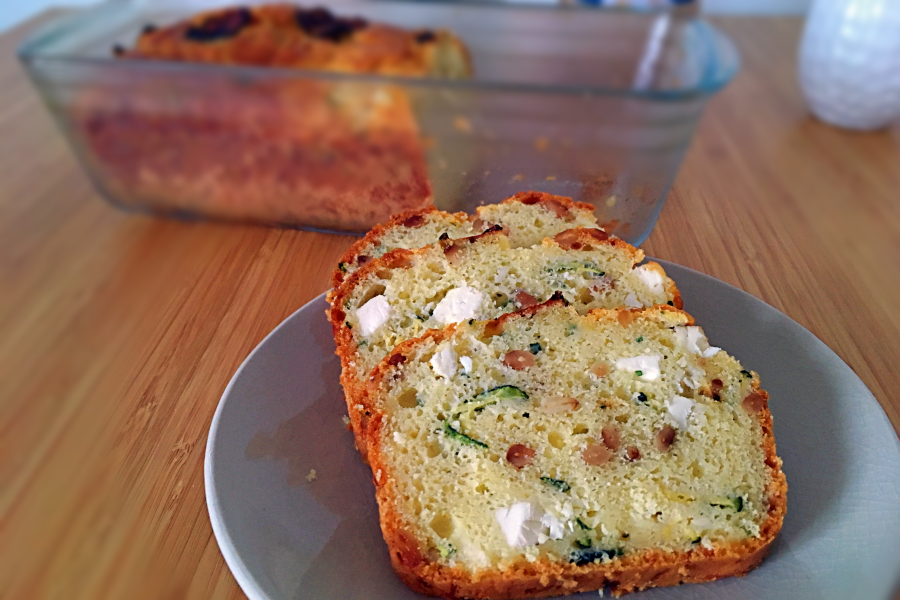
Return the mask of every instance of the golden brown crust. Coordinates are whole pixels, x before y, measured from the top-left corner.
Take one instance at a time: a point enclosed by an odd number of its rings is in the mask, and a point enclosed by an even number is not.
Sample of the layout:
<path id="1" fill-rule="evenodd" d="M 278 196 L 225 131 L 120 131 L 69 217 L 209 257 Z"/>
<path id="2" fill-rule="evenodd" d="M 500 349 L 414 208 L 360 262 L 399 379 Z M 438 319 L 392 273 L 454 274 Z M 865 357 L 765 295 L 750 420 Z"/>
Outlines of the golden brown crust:
<path id="1" fill-rule="evenodd" d="M 484 205 L 476 208 L 476 217 L 470 217 L 464 213 L 448 213 L 440 211 L 433 207 L 409 210 L 392 216 L 387 222 L 377 225 L 364 237 L 353 244 L 340 259 L 338 268 L 333 272 L 331 284 L 333 289 L 339 287 L 346 278 L 345 272 L 341 270 L 340 265 L 345 264 L 351 264 L 360 259 L 362 250 L 371 246 L 377 246 L 386 232 L 396 227 L 415 227 L 421 225 L 405 223 L 410 219 L 432 213 L 440 212 L 444 217 L 454 217 L 461 221 L 470 218 L 477 220 L 481 218 L 482 211 L 490 205 Z M 560 210 L 569 211 L 576 209 L 593 212 L 594 207 L 588 203 L 574 202 L 571 198 L 537 191 L 523 191 L 504 199 L 500 204 L 522 203 L 526 205 L 543 204 L 558 215 Z"/>
<path id="2" fill-rule="evenodd" d="M 426 223 L 424 217 L 428 215 L 439 214 L 443 217 L 450 218 L 455 218 L 461 222 L 469 218 L 464 212 L 454 213 L 448 213 L 431 206 L 422 208 L 408 210 L 393 215 L 389 220 L 374 227 L 362 238 L 353 243 L 342 256 L 332 276 L 332 288 L 336 290 L 344 281 L 346 277 L 346 272 L 341 270 L 341 265 L 353 264 L 363 258 L 365 263 L 370 257 L 361 253 L 364 249 L 379 245 L 382 238 L 386 232 L 395 228 L 403 227 L 416 228 Z M 421 222 L 417 219 L 422 216 Z"/>
<path id="3" fill-rule="evenodd" d="M 435 53 L 448 46 L 452 47 L 460 62 L 459 69 L 471 73 L 471 62 L 463 43 L 448 31 L 417 30 L 411 31 L 388 25 L 368 22 L 362 18 L 337 16 L 323 8 L 305 8 L 290 4 L 266 4 L 252 7 L 232 6 L 199 13 L 188 19 L 163 28 L 145 28 L 133 48 L 120 55 L 129 58 L 143 58 L 226 64 L 255 65 L 327 70 L 340 72 L 414 76 L 438 75 L 439 60 Z"/>
<path id="4" fill-rule="evenodd" d="M 786 509 L 787 485 L 776 450 L 766 392 L 754 381 L 754 388 L 764 399 L 758 416 L 763 438 L 762 445 L 770 475 L 768 487 L 768 514 L 760 529 L 759 537 L 738 541 L 711 549 L 699 548 L 678 552 L 651 550 L 632 554 L 603 563 L 579 566 L 566 562 L 554 562 L 544 559 L 531 563 L 523 560 L 504 570 L 493 568 L 473 573 L 460 567 L 451 567 L 430 561 L 415 542 L 393 505 L 393 478 L 381 452 L 380 440 L 383 416 L 371 398 L 385 379 L 390 378 L 415 347 L 427 340 L 437 344 L 453 335 L 455 325 L 441 330 L 430 330 L 419 338 L 403 342 L 373 370 L 368 390 L 362 404 L 369 415 L 366 437 L 369 463 L 373 471 L 383 536 L 389 548 L 392 564 L 399 577 L 416 592 L 448 598 L 511 600 L 522 598 L 540 598 L 596 590 L 606 586 L 615 596 L 648 588 L 709 581 L 731 576 L 743 576 L 758 565 L 768 553 L 782 525 Z M 661 306 L 650 309 L 598 309 L 588 312 L 596 321 L 621 312 L 639 313 L 645 310 L 664 310 L 684 313 L 693 324 L 691 315 L 672 307 Z M 551 301 L 538 306 L 507 314 L 484 326 L 517 318 L 524 318 L 559 302 Z"/>
<path id="5" fill-rule="evenodd" d="M 556 195 L 544 192 L 534 191 L 521 191 L 503 200 L 500 204 L 506 204 L 518 202 L 528 205 L 540 203 L 551 206 L 555 203 L 561 206 L 567 210 L 571 210 L 575 208 L 592 212 L 596 209 L 594 206 L 588 203 L 574 201 L 569 197 Z M 479 213 L 483 207 L 478 207 L 475 211 Z"/>

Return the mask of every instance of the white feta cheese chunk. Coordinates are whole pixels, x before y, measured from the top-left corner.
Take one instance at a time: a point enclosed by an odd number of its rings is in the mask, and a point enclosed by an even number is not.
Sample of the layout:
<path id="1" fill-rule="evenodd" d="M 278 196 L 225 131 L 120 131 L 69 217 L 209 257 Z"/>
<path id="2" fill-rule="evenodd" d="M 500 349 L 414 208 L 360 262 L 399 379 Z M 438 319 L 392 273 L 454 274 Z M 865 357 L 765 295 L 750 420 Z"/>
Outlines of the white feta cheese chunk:
<path id="1" fill-rule="evenodd" d="M 434 309 L 433 317 L 440 323 L 445 325 L 477 317 L 481 306 L 484 300 L 484 294 L 477 289 L 464 285 L 464 286 L 450 290 Z"/>
<path id="2" fill-rule="evenodd" d="M 387 299 L 383 295 L 379 295 L 372 298 L 356 311 L 356 315 L 363 335 L 368 336 L 375 332 L 376 330 L 387 322 L 391 315 L 392 311 Z"/>
<path id="3" fill-rule="evenodd" d="M 720 348 L 710 346 L 706 337 L 698 326 L 676 326 L 674 329 L 677 342 L 689 351 L 704 357 L 709 357 L 713 356 L 720 351 Z"/>
<path id="4" fill-rule="evenodd" d="M 692 365 L 686 365 L 686 375 L 683 380 L 684 384 L 693 389 L 698 389 L 705 378 L 706 374 L 702 368 Z"/>
<path id="5" fill-rule="evenodd" d="M 545 512 L 540 508 L 528 502 L 518 502 L 507 508 L 500 508 L 496 510 L 495 517 L 503 532 L 508 544 L 512 547 L 526 547 L 544 543 L 550 539 L 556 540 L 565 537 L 565 524 L 551 514 Z"/>
<path id="6" fill-rule="evenodd" d="M 618 359 L 615 363 L 616 368 L 621 370 L 630 371 L 636 374 L 642 379 L 648 381 L 653 381 L 659 378 L 661 374 L 659 363 L 662 357 L 659 353 L 650 355 L 641 355 L 633 357 Z"/>
<path id="7" fill-rule="evenodd" d="M 642 308 L 643 304 L 638 300 L 636 296 L 633 292 L 629 292 L 626 296 L 624 300 L 625 305 L 631 308 Z"/>
<path id="8" fill-rule="evenodd" d="M 460 356 L 459 361 L 462 366 L 465 373 L 467 374 L 471 373 L 473 366 L 473 362 L 471 358 L 467 356 Z"/>
<path id="9" fill-rule="evenodd" d="M 539 543 L 539 539 L 543 531 L 542 516 L 542 511 L 528 502 L 518 502 L 507 508 L 498 508 L 495 512 L 495 518 L 499 524 L 509 546 L 521 548 L 534 545 Z"/>
<path id="10" fill-rule="evenodd" d="M 655 267 L 650 265 L 644 265 L 638 267 L 633 270 L 634 274 L 648 287 L 651 293 L 656 294 L 664 294 L 664 281 L 663 277 Z"/>
<path id="11" fill-rule="evenodd" d="M 497 272 L 493 279 L 494 283 L 499 284 L 503 283 L 506 279 L 509 273 L 509 267 L 500 267 Z"/>
<path id="12" fill-rule="evenodd" d="M 434 354 L 430 361 L 433 370 L 439 376 L 449 379 L 456 373 L 457 369 L 456 365 L 457 355 L 449 344 Z"/>
<path id="13" fill-rule="evenodd" d="M 565 528 L 564 523 L 560 521 L 555 517 L 547 512 L 541 519 L 541 524 L 548 529 L 549 538 L 555 540 L 562 539 L 565 534 Z"/>
<path id="14" fill-rule="evenodd" d="M 721 349 L 718 347 L 709 346 L 707 349 L 702 352 L 701 351 L 701 356 L 706 357 L 711 357 L 718 353 Z"/>
<path id="15" fill-rule="evenodd" d="M 666 402 L 667 410 L 668 414 L 680 429 L 685 429 L 689 426 L 687 420 L 693 409 L 695 402 L 691 399 L 676 394 L 674 397 Z"/>

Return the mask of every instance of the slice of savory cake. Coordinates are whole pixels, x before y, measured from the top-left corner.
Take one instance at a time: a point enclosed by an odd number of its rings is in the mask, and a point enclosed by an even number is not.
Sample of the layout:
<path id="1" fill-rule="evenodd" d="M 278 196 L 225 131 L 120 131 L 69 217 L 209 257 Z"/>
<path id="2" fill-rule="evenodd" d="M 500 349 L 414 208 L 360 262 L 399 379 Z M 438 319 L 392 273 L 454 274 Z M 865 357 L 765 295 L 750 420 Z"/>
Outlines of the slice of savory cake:
<path id="1" fill-rule="evenodd" d="M 465 213 L 448 213 L 432 207 L 407 211 L 394 216 L 386 223 L 376 226 L 364 237 L 352 245 L 342 257 L 332 277 L 332 287 L 336 289 L 356 270 L 367 262 L 397 248 L 416 249 L 435 243 L 442 235 L 455 239 L 479 234 L 494 225 L 501 225 L 507 231 L 512 247 L 526 247 L 538 244 L 546 237 L 552 237 L 565 230 L 578 227 L 595 227 L 594 207 L 590 204 L 573 202 L 570 198 L 534 191 L 517 193 L 498 204 L 484 205 L 476 209 L 477 216 L 471 218 Z"/>
<path id="2" fill-rule="evenodd" d="M 433 328 L 468 319 L 488 319 L 545 301 L 558 291 L 582 312 L 599 307 L 681 305 L 679 291 L 657 263 L 635 267 L 643 258 L 643 253 L 620 239 L 611 238 L 600 229 L 569 229 L 535 247 L 514 248 L 506 234 L 497 226 L 482 235 L 447 241 L 415 250 L 397 249 L 357 270 L 334 294 L 329 316 L 342 366 L 341 379 L 359 449 L 365 455 L 359 435 L 366 422 L 358 401 L 370 372 L 397 344 Z"/>
<path id="3" fill-rule="evenodd" d="M 711 346 L 688 314 L 666 306 L 643 309 L 596 310 L 582 316 L 559 299 L 487 322 L 464 322 L 400 344 L 375 370 L 362 404 L 371 417 L 366 435 L 384 535 L 396 573 L 417 592 L 451 598 L 532 598 L 608 588 L 613 594 L 745 574 L 763 559 L 782 524 L 786 508 L 786 482 L 776 452 L 766 392 L 760 389 L 758 378 L 725 352 Z"/>

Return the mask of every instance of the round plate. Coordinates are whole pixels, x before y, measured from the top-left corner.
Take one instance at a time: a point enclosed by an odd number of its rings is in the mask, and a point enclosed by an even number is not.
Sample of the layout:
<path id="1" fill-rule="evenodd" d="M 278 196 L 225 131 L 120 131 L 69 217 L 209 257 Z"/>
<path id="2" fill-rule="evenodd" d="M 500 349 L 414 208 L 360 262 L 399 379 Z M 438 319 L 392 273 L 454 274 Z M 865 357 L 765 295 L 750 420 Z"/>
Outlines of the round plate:
<path id="1" fill-rule="evenodd" d="M 357 454 L 342 418 L 346 411 L 339 380 L 340 367 L 321 295 L 282 322 L 245 360 L 226 389 L 212 421 L 205 462 L 206 497 L 213 529 L 227 564 L 250 600 L 349 599 L 399 600 L 420 598 L 395 578 L 380 531 L 371 474 Z M 820 340 L 791 319 L 747 293 L 698 272 L 660 261 L 680 287 L 686 308 L 704 328 L 710 340 L 759 373 L 764 388 L 769 391 L 777 444 L 789 485 L 787 518 L 769 557 L 746 577 L 641 592 L 638 597 L 652 599 L 834 599 L 887 597 L 900 569 L 900 442 L 877 401 L 851 369 Z"/>

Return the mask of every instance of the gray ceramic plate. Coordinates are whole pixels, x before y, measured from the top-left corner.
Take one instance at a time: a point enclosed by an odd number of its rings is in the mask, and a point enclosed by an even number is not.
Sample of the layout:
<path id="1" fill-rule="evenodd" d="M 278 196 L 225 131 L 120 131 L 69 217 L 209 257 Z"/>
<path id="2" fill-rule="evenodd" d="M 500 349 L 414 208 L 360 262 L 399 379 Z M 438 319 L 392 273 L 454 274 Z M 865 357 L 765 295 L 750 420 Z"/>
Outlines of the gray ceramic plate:
<path id="1" fill-rule="evenodd" d="M 379 527 L 371 475 L 356 453 L 341 418 L 345 412 L 331 330 L 323 315 L 326 304 L 322 295 L 286 319 L 247 358 L 226 389 L 214 417 L 208 441 L 205 468 L 207 502 L 213 529 L 227 564 L 250 600 L 331 599 L 401 600 L 419 598 L 394 577 Z M 876 599 L 887 597 L 900 569 L 900 443 L 879 404 L 853 371 L 816 337 L 783 314 L 745 292 L 684 267 L 662 263 L 682 291 L 686 308 L 704 328 L 711 342 L 735 355 L 744 365 L 759 372 L 765 388 L 770 392 L 776 439 L 789 486 L 787 519 L 769 558 L 747 577 L 643 592 L 631 597 L 653 599 Z M 314 468 L 317 478 L 306 480 Z"/>

